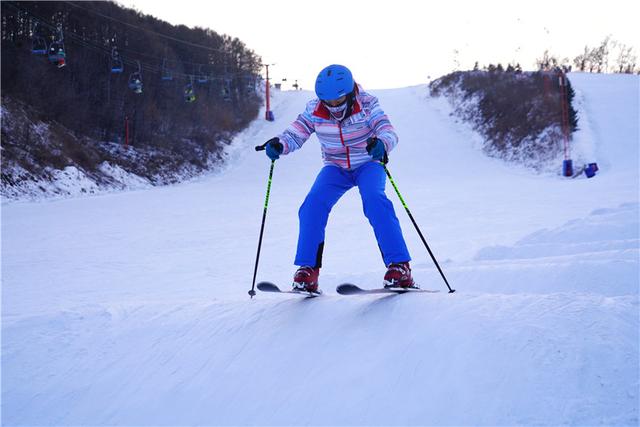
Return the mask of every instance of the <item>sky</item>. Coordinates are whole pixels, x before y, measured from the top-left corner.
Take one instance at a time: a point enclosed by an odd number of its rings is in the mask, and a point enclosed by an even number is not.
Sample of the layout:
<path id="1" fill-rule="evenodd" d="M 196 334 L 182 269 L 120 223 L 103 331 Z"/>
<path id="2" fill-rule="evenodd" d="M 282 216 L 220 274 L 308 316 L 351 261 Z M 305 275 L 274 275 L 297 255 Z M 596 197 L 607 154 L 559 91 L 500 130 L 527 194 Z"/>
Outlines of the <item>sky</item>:
<path id="1" fill-rule="evenodd" d="M 210 28 L 219 33 L 238 38 L 270 65 L 270 76 L 276 84 L 287 78 L 282 87 L 286 89 L 297 80 L 303 89 L 312 89 L 317 73 L 327 65 L 336 63 L 345 65 L 351 69 L 357 82 L 368 88 L 382 89 L 422 84 L 457 69 L 471 69 L 477 60 L 480 65 L 518 63 L 525 69 L 535 69 L 535 60 L 547 50 L 559 57 L 575 58 L 587 46 L 596 47 L 609 35 L 615 40 L 634 47 L 635 54 L 640 56 L 640 32 L 637 18 L 640 14 L 640 2 L 627 0 L 587 1 L 564 0 L 508 1 L 488 0 L 476 1 L 364 0 L 309 2 L 289 0 L 254 1 L 248 0 L 159 2 L 155 0 L 117 0 L 121 4 L 175 24 Z"/>

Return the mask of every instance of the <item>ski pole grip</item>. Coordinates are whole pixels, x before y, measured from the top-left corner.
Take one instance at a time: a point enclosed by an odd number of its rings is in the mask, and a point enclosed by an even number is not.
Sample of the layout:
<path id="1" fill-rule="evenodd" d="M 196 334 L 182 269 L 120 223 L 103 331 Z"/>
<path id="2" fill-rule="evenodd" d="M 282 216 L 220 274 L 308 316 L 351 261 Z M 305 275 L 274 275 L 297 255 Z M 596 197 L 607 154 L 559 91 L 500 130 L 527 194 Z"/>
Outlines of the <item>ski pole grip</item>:
<path id="1" fill-rule="evenodd" d="M 267 143 L 268 145 L 268 141 L 266 142 L 265 143 L 261 145 L 255 146 L 255 150 L 258 151 L 264 151 L 266 148 Z"/>

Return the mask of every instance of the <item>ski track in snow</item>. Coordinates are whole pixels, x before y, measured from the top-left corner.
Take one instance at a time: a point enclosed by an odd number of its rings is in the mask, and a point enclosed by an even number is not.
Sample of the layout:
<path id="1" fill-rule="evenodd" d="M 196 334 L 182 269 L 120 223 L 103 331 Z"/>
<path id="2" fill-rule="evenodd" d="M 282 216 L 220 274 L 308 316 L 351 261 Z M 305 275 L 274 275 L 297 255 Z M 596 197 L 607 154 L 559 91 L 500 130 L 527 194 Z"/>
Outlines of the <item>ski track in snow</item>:
<path id="1" fill-rule="evenodd" d="M 390 185 L 388 189 L 413 257 L 414 274 L 422 287 L 442 290 L 439 294 L 338 296 L 334 286 L 347 281 L 371 288 L 379 284 L 385 270 L 356 191 L 348 192 L 334 209 L 329 222 L 321 282 L 325 295 L 313 300 L 261 293 L 248 300 L 269 164 L 263 153 L 253 151 L 297 116 L 311 93 L 276 93 L 273 104 L 276 122 L 255 121 L 229 148 L 229 164 L 223 171 L 197 181 L 168 187 L 76 199 L 2 205 L 2 421 L 4 425 L 374 425 L 638 425 L 638 326 L 639 229 L 638 220 L 638 76 L 570 75 L 580 103 L 582 129 L 576 134 L 575 148 L 594 157 L 602 169 L 593 180 L 538 175 L 484 156 L 474 146 L 476 135 L 451 120 L 445 101 L 429 98 L 425 86 L 377 92 L 401 139 L 388 167 L 456 293 L 449 295 Z M 314 136 L 303 149 L 276 162 L 258 278 L 286 286 L 290 280 L 297 233 L 297 210 L 322 163 Z"/>

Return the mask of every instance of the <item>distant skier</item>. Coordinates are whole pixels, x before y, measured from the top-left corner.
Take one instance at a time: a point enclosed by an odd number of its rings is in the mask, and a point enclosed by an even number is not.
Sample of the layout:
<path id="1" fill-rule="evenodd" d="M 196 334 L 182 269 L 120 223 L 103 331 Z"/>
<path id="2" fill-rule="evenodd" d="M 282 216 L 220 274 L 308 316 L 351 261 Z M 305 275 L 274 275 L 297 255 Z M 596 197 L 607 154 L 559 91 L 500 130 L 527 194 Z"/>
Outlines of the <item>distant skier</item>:
<path id="1" fill-rule="evenodd" d="M 331 209 L 345 192 L 355 186 L 359 189 L 365 214 L 373 228 L 387 271 L 384 277 L 384 287 L 415 287 L 409 264 L 410 256 L 403 237 L 400 225 L 391 202 L 385 195 L 386 174 L 380 162 L 386 162 L 388 153 L 397 145 L 398 138 L 387 116 L 380 107 L 377 98 L 365 92 L 355 82 L 349 69 L 341 65 L 329 65 L 318 74 L 315 85 L 316 98 L 307 103 L 305 111 L 281 134 L 269 140 L 266 145 L 266 154 L 270 159 L 275 160 L 300 148 L 314 131 L 320 141 L 324 165 L 299 210 L 300 225 L 296 257 L 294 263 L 300 268 L 294 273 L 293 290 L 317 291 L 327 222 Z"/>

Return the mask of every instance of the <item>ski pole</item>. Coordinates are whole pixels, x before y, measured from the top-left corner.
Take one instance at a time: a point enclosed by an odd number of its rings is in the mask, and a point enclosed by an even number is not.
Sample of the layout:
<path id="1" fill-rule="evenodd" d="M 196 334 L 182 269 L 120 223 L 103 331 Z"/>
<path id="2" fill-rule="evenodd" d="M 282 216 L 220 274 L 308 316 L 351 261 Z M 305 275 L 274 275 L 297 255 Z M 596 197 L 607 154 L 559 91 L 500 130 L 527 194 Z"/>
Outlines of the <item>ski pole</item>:
<path id="1" fill-rule="evenodd" d="M 455 290 L 451 288 L 440 266 L 426 241 L 425 237 L 424 237 L 408 207 L 398 189 L 385 163 L 381 162 L 382 165 L 387 175 L 401 202 L 413 224 L 433 261 L 449 290 L 449 294 L 455 292 Z"/>
<path id="2" fill-rule="evenodd" d="M 272 159 L 269 174 L 267 188 L 260 232 L 258 245 L 253 277 L 252 286 L 251 290 L 248 292 L 252 299 L 256 295 L 255 288 L 255 284 L 256 280 L 260 254 L 264 230 L 267 211 L 274 168 L 275 160 Z M 266 144 L 259 146 L 254 147 L 256 151 L 261 151 L 265 150 Z"/>

